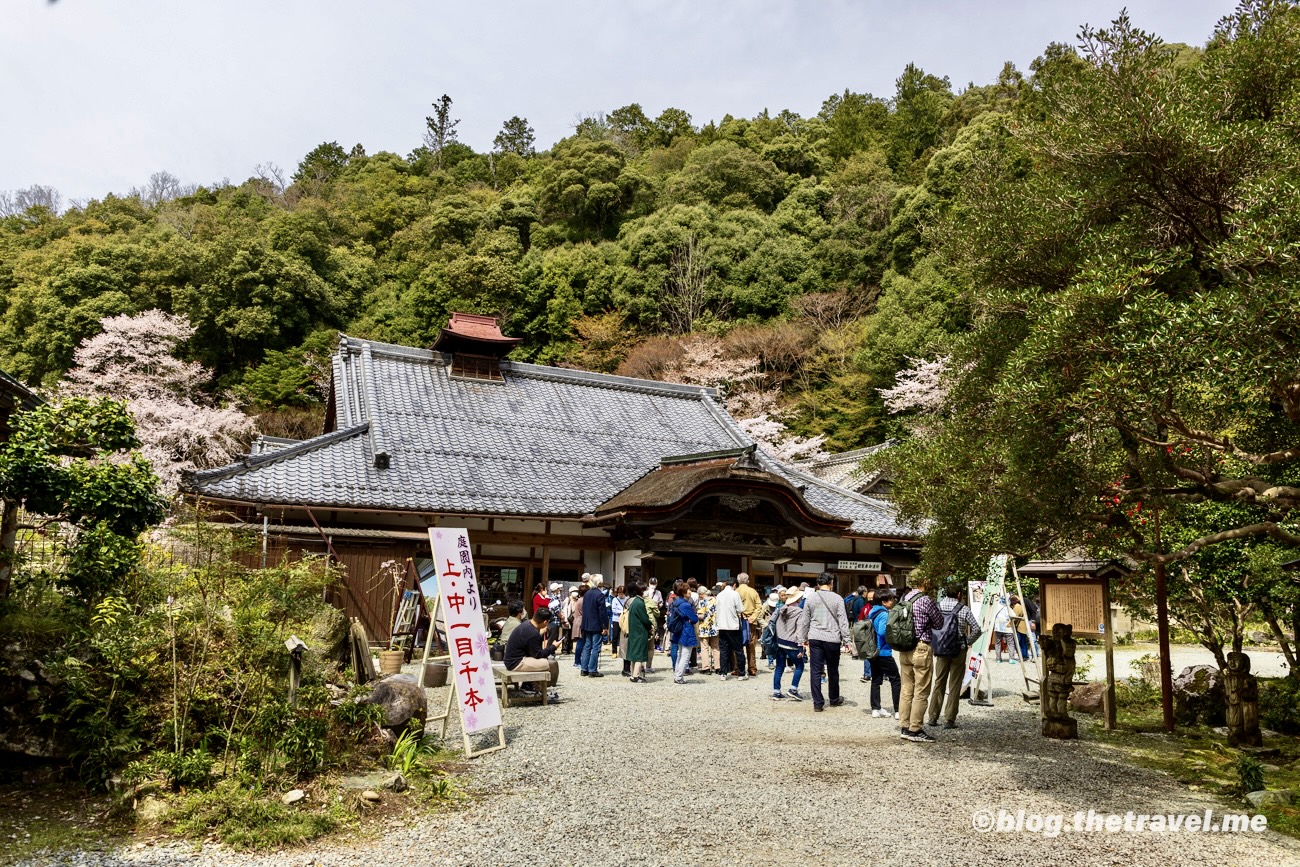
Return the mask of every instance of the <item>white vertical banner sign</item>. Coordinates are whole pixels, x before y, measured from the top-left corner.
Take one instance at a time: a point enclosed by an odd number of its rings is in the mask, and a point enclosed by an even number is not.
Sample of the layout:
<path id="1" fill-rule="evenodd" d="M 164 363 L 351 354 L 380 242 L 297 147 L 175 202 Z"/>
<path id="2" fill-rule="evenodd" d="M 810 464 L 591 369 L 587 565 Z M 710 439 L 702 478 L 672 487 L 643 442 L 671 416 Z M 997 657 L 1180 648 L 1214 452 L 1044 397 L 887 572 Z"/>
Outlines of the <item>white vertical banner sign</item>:
<path id="1" fill-rule="evenodd" d="M 462 528 L 430 528 L 429 532 L 437 575 L 441 612 L 446 624 L 451 667 L 449 673 L 454 680 L 463 732 L 468 734 L 501 727 L 501 711 L 497 700 L 482 602 L 467 530 Z"/>
<path id="2" fill-rule="evenodd" d="M 962 691 L 969 687 L 974 688 L 974 684 L 979 678 L 985 664 L 984 654 L 992 634 L 993 619 L 998 608 L 998 601 L 1003 594 L 1006 566 L 1009 558 L 1005 555 L 997 555 L 990 558 L 986 579 L 982 582 L 969 582 L 972 609 L 983 628 L 976 644 L 967 649 L 966 669 L 963 679 Z"/>

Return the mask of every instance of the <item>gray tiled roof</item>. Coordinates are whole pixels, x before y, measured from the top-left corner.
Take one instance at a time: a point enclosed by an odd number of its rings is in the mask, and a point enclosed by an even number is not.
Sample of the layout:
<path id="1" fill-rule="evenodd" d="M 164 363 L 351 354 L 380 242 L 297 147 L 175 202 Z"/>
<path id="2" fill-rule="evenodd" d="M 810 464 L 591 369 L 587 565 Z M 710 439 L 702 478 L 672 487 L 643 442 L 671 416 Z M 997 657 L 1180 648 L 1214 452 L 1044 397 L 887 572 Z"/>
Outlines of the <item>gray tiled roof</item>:
<path id="1" fill-rule="evenodd" d="M 502 363 L 503 383 L 452 378 L 447 357 L 440 353 L 343 337 L 334 360 L 335 432 L 263 452 L 231 466 L 195 474 L 187 482 L 188 489 L 215 498 L 268 504 L 507 515 L 578 516 L 587 514 L 669 456 L 699 453 L 751 443 L 721 406 L 716 390 L 512 362 Z M 804 489 L 811 506 L 851 519 L 853 533 L 910 538 L 915 534 L 898 527 L 887 504 L 856 495 L 763 456 L 766 465 Z M 387 455 L 388 468 L 377 468 L 376 455 Z"/>
<path id="2" fill-rule="evenodd" d="M 842 488 L 860 491 L 870 486 L 880 478 L 881 470 L 864 471 L 861 465 L 863 459 L 886 449 L 896 444 L 896 440 L 888 440 L 878 444 L 835 454 L 802 467 L 811 474 Z"/>

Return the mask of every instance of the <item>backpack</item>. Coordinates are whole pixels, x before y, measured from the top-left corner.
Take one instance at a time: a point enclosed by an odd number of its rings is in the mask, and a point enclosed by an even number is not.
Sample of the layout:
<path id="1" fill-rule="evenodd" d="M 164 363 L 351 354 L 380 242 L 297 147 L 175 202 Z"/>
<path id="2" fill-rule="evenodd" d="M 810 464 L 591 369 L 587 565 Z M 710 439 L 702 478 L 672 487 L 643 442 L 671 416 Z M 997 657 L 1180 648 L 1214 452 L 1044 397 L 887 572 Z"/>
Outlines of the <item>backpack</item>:
<path id="1" fill-rule="evenodd" d="M 769 617 L 768 621 L 760 636 L 760 643 L 766 655 L 770 657 L 775 656 L 775 652 L 777 648 L 776 627 L 779 610 L 774 610 Z"/>
<path id="2" fill-rule="evenodd" d="M 963 606 L 959 605 L 945 615 L 942 626 L 937 629 L 931 629 L 931 644 L 934 656 L 939 657 L 955 657 L 961 654 L 964 642 L 962 626 L 960 614 Z"/>
<path id="3" fill-rule="evenodd" d="M 918 645 L 918 640 L 915 634 L 912 615 L 912 606 L 918 595 L 907 601 L 899 601 L 889 612 L 886 623 L 885 636 L 886 641 L 891 648 L 905 652 L 913 650 Z"/>
<path id="4" fill-rule="evenodd" d="M 673 635 L 679 634 L 682 626 L 682 618 L 678 610 L 678 605 L 680 598 L 674 600 L 673 604 L 669 607 L 666 624 L 669 632 Z"/>
<path id="5" fill-rule="evenodd" d="M 879 646 L 874 622 L 869 618 L 865 618 L 854 623 L 851 629 L 858 656 L 864 659 L 876 658 L 879 654 Z"/>

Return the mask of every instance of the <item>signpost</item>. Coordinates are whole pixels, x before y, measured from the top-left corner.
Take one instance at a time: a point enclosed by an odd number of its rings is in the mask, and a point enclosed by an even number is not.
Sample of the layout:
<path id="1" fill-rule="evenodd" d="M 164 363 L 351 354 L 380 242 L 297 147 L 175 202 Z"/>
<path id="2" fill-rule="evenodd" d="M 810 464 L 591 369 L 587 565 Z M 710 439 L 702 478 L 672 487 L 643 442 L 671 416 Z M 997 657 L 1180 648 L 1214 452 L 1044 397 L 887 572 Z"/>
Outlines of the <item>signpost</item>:
<path id="1" fill-rule="evenodd" d="M 976 644 L 968 648 L 962 691 L 969 687 L 971 691 L 970 701 L 975 704 L 984 703 L 977 699 L 977 693 L 982 691 L 988 700 L 992 698 L 992 677 L 985 664 L 985 650 L 988 646 L 997 607 L 996 601 L 1003 593 L 1008 556 L 997 555 L 990 558 L 986 581 L 970 582 L 971 609 L 981 624 L 981 633 Z M 983 604 L 988 600 L 993 604 Z"/>
<path id="2" fill-rule="evenodd" d="M 442 717 L 444 737 L 453 699 L 458 702 L 465 755 L 469 758 L 506 747 L 506 741 L 491 663 L 487 632 L 478 580 L 466 528 L 429 528 L 437 581 L 437 594 L 431 614 L 431 632 L 436 626 L 439 607 L 446 624 L 450 665 L 449 676 L 453 681 L 446 710 Z M 498 744 L 476 751 L 472 749 L 468 735 L 496 728 Z"/>
<path id="3" fill-rule="evenodd" d="M 1044 573 L 1040 577 L 1041 604 L 1040 613 L 1044 629 L 1050 629 L 1049 624 L 1061 623 L 1071 625 L 1074 637 L 1104 637 L 1106 669 L 1106 686 L 1103 695 L 1104 728 L 1112 731 L 1116 725 L 1115 686 L 1113 650 L 1113 631 L 1111 619 L 1110 576 L 1112 569 L 1097 569 L 1094 564 L 1087 564 L 1089 569 L 1062 564 L 1057 571 Z"/>

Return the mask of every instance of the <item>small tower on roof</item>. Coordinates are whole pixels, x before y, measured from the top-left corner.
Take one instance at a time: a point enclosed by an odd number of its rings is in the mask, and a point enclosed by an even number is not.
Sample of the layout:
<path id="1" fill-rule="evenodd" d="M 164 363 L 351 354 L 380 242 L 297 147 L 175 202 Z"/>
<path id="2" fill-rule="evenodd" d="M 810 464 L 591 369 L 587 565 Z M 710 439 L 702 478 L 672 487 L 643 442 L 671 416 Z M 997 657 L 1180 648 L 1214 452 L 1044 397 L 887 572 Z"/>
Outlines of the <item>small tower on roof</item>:
<path id="1" fill-rule="evenodd" d="M 452 355 L 451 376 L 471 379 L 503 381 L 499 362 L 523 340 L 502 335 L 497 316 L 453 312 L 447 326 L 443 329 L 430 349 Z"/>

